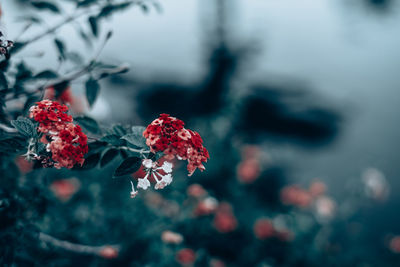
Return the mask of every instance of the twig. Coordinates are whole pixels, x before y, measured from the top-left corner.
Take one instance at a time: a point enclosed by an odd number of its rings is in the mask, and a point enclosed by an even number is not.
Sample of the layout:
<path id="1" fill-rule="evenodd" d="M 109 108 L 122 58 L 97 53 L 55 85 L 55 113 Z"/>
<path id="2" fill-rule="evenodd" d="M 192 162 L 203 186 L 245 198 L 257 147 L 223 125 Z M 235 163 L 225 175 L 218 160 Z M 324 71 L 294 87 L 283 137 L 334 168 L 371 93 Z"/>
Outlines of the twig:
<path id="1" fill-rule="evenodd" d="M 17 131 L 17 129 L 10 127 L 4 124 L 0 123 L 0 129 L 6 132 L 11 133 L 16 133 Z"/>
<path id="2" fill-rule="evenodd" d="M 81 16 L 85 14 L 86 14 L 86 12 L 82 12 L 69 16 L 68 16 L 54 26 L 39 34 L 23 42 L 26 45 L 32 43 L 41 39 L 51 33 L 53 33 L 55 32 L 64 25 L 79 18 Z"/>
<path id="3" fill-rule="evenodd" d="M 41 232 L 40 234 L 39 232 L 39 240 L 40 240 L 53 246 L 59 248 L 69 251 L 81 254 L 90 254 L 94 255 L 101 256 L 102 251 L 106 248 L 110 248 L 110 247 L 118 251 L 120 247 L 119 245 L 113 245 L 93 246 L 85 245 L 74 243 L 67 241 L 58 239 L 47 234 Z"/>
<path id="4" fill-rule="evenodd" d="M 85 14 L 98 12 L 102 9 L 100 8 L 95 11 L 91 12 L 87 10 L 83 12 L 74 14 L 66 17 L 61 21 L 52 27 L 37 35 L 23 42 L 23 43 L 27 44 L 32 43 L 41 39 L 50 34 L 55 32 L 64 25 L 69 23 L 70 22 L 74 21 L 80 17 Z M 125 1 L 115 4 L 139 4 L 143 2 L 144 1 L 138 0 L 127 0 L 129 1 Z M 159 11 L 160 11 L 160 6 L 159 6 L 157 1 L 148 0 L 147 2 L 151 2 L 155 8 Z"/>
<path id="5" fill-rule="evenodd" d="M 126 150 L 139 153 L 143 154 L 144 153 L 150 153 L 150 150 L 140 149 L 136 149 L 124 146 L 118 146 L 117 148 Z"/>

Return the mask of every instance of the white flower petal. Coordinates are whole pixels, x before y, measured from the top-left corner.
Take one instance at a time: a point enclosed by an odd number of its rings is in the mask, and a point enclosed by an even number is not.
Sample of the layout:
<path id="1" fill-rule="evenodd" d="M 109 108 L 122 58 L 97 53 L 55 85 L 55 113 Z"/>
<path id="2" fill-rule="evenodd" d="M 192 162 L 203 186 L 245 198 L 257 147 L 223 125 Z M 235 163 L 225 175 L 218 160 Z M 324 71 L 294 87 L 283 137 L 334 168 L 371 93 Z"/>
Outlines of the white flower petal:
<path id="1" fill-rule="evenodd" d="M 167 174 L 167 175 L 162 176 L 162 181 L 167 185 L 168 185 L 172 182 L 173 178 L 172 180 L 172 176 L 171 174 Z"/>
<path id="2" fill-rule="evenodd" d="M 148 179 L 146 178 L 148 177 L 146 177 L 142 179 L 140 178 L 138 179 L 138 183 L 137 187 L 140 188 L 144 189 L 145 190 L 151 185 Z"/>
<path id="3" fill-rule="evenodd" d="M 167 173 L 171 173 L 172 172 L 173 164 L 171 162 L 165 161 L 161 167 L 162 170 Z"/>
<path id="4" fill-rule="evenodd" d="M 144 159 L 142 162 L 142 164 L 144 167 L 149 169 L 152 168 L 153 164 L 153 161 L 150 159 Z"/>

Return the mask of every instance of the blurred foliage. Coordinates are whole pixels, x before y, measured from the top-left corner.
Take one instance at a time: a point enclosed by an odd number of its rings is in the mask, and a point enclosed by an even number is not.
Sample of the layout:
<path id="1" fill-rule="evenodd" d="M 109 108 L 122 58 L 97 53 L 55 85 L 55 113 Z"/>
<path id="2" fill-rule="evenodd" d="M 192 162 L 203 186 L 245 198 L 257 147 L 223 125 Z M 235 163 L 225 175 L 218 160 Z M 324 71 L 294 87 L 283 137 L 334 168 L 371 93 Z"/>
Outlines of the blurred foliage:
<path id="1" fill-rule="evenodd" d="M 302 85 L 275 84 L 267 80 L 245 84 L 243 95 L 234 82 L 242 78 L 244 64 L 249 64 L 251 49 L 233 47 L 225 35 L 224 21 L 219 21 L 216 42 L 208 48 L 207 72 L 199 84 L 188 85 L 160 80 L 137 84 L 139 94 L 131 101 L 138 104 L 135 111 L 143 121 L 149 122 L 160 113 L 170 113 L 196 127 L 203 137 L 211 156 L 206 172 L 186 179 L 185 172 L 178 163 L 174 183 L 160 193 L 150 190 L 142 192 L 134 199 L 129 199 L 130 184 L 127 180 L 141 179 L 137 154 L 121 147 L 140 149 L 145 147 L 141 134 L 145 128 L 139 126 L 131 127 L 118 124 L 108 127 L 81 112 L 76 112 L 74 120 L 80 124 L 89 136 L 98 139 L 89 143 L 89 152 L 82 167 L 70 170 L 42 169 L 39 163 L 33 165 L 21 157 L 33 137 L 32 125 L 24 119 L 30 106 L 43 97 L 46 87 L 54 88 L 54 97 L 61 97 L 75 79 L 82 78 L 89 109 L 102 91 L 98 81 L 111 75 L 117 76 L 110 80 L 131 86 L 131 77 L 118 75 L 127 71 L 125 66 L 113 66 L 99 61 L 97 53 L 88 63 L 82 63 L 80 54 L 72 50 L 56 35 L 59 28 L 80 16 L 78 31 L 83 40 L 89 43 L 99 42 L 105 44 L 112 34 L 102 34 L 101 25 L 103 18 L 136 5 L 146 12 L 151 8 L 159 9 L 158 3 L 141 1 L 99 1 L 95 0 L 65 1 L 20 1 L 22 6 L 33 9 L 32 16 L 23 18 L 23 22 L 42 28 L 40 12 L 53 13 L 61 19 L 60 23 L 29 39 L 15 42 L 9 57 L 4 57 L 0 63 L 1 103 L 16 101 L 21 105 L 3 105 L 0 110 L 2 127 L 0 131 L 1 184 L 0 195 L 0 261 L 2 265 L 103 266 L 270 266 L 392 266 L 400 262 L 400 246 L 392 236 L 371 239 L 369 232 L 360 219 L 368 209 L 387 197 L 388 187 L 383 174 L 376 170 L 371 170 L 363 175 L 363 179 L 346 188 L 343 199 L 336 201 L 330 196 L 325 185 L 317 181 L 308 186 L 293 185 L 290 166 L 273 160 L 264 146 L 265 142 L 286 143 L 315 148 L 322 147 L 333 141 L 339 132 L 342 115 L 337 110 L 317 105 L 308 88 Z M 64 73 L 50 69 L 37 70 L 14 57 L 21 49 L 29 49 L 29 44 L 41 38 L 53 38 L 59 62 L 73 65 L 76 72 Z M 64 5 L 73 3 L 77 9 L 72 16 L 63 16 Z M 218 1 L 220 12 L 224 12 L 223 4 L 228 1 Z"/>

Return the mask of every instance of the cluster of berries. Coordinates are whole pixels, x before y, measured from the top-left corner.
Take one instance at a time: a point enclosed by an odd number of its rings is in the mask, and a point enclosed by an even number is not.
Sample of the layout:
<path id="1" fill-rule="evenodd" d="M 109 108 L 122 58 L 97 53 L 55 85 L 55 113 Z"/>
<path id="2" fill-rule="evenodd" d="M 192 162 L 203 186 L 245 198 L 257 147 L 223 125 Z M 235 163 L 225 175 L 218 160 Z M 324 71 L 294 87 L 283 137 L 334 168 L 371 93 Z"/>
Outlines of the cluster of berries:
<path id="1" fill-rule="evenodd" d="M 42 135 L 40 141 L 46 145 L 46 151 L 50 153 L 51 151 L 51 156 L 38 156 L 45 167 L 54 167 L 59 168 L 63 167 L 67 168 L 71 168 L 76 164 L 82 165 L 84 161 L 84 155 L 88 152 L 87 137 L 82 131 L 81 126 L 73 124 L 73 117 L 67 114 L 68 107 L 57 102 L 49 100 L 43 100 L 30 108 L 30 118 L 32 118 L 40 124 L 37 129 Z"/>
<path id="2" fill-rule="evenodd" d="M 209 158 L 209 154 L 207 150 L 203 145 L 203 140 L 197 132 L 184 128 L 184 122 L 167 114 L 161 114 L 160 117 L 155 120 L 149 125 L 147 127 L 143 134 L 146 139 L 146 143 L 150 148 L 151 152 L 155 153 L 158 152 L 163 152 L 167 160 L 171 160 L 176 157 L 179 160 L 187 160 L 188 162 L 187 169 L 190 177 L 198 167 L 202 172 L 205 168 L 202 162 L 206 162 Z"/>

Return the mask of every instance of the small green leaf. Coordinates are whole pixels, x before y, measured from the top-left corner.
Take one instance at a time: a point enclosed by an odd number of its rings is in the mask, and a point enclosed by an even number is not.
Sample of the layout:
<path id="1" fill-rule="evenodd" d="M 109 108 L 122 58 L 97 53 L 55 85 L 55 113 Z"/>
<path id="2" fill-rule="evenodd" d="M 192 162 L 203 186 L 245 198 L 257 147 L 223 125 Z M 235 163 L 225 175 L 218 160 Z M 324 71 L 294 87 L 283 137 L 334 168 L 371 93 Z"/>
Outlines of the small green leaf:
<path id="1" fill-rule="evenodd" d="M 93 119 L 89 117 L 85 116 L 82 116 L 74 118 L 77 123 L 88 131 L 95 134 L 100 133 L 100 129 L 98 123 Z"/>
<path id="2" fill-rule="evenodd" d="M 53 79 L 58 77 L 58 74 L 55 72 L 50 70 L 47 70 L 43 71 L 35 75 L 33 78 L 38 79 Z"/>
<path id="3" fill-rule="evenodd" d="M 79 1 L 77 4 L 77 7 L 86 7 L 96 2 L 98 0 L 81 0 L 83 1 Z"/>
<path id="4" fill-rule="evenodd" d="M 59 53 L 61 59 L 65 59 L 65 49 L 66 51 L 65 44 L 61 40 L 56 38 L 55 40 L 54 38 L 54 42 L 56 46 L 57 50 Z"/>
<path id="5" fill-rule="evenodd" d="M 114 133 L 118 136 L 120 137 L 126 134 L 127 132 L 125 128 L 121 125 L 117 124 L 118 125 L 114 125 L 112 128 L 113 133 Z"/>
<path id="6" fill-rule="evenodd" d="M 34 1 L 30 3 L 32 4 L 31 5 L 38 9 L 44 10 L 48 10 L 54 13 L 60 13 L 60 9 L 55 4 L 45 1 Z"/>
<path id="7" fill-rule="evenodd" d="M 75 64 L 80 65 L 82 65 L 83 61 L 83 60 L 80 54 L 76 52 L 72 52 L 74 51 L 65 53 L 66 59 L 69 60 Z"/>
<path id="8" fill-rule="evenodd" d="M 96 17 L 92 16 L 90 17 L 89 17 L 88 21 L 92 32 L 95 37 L 99 36 L 98 35 L 98 25 Z"/>
<path id="9" fill-rule="evenodd" d="M 32 76 L 32 72 L 26 65 L 22 60 L 17 66 L 16 83 L 21 83 L 31 78 Z"/>
<path id="10" fill-rule="evenodd" d="M 96 167 L 99 162 L 101 157 L 100 153 L 96 153 L 91 155 L 87 158 L 86 158 L 81 168 L 78 169 L 81 169 L 86 170 L 91 169 Z"/>
<path id="11" fill-rule="evenodd" d="M 119 154 L 119 150 L 112 148 L 108 150 L 107 150 L 102 157 L 100 162 L 100 166 L 103 167 L 112 161 Z"/>
<path id="12" fill-rule="evenodd" d="M 6 77 L 3 72 L 0 72 L 0 89 L 7 89 L 8 87 L 8 82 Z"/>
<path id="13" fill-rule="evenodd" d="M 129 157 L 123 161 L 115 171 L 114 173 L 114 177 L 122 176 L 136 172 L 141 166 L 141 162 L 142 160 L 138 157 Z"/>
<path id="14" fill-rule="evenodd" d="M 91 47 L 92 45 L 91 39 L 89 37 L 84 30 L 80 29 L 79 32 L 80 35 L 86 44 L 87 46 Z"/>
<path id="15" fill-rule="evenodd" d="M 37 133 L 36 128 L 32 121 L 26 118 L 22 117 L 21 117 L 16 120 L 12 120 L 11 123 L 18 131 L 20 133 L 25 136 L 29 138 L 37 136 Z"/>
<path id="16" fill-rule="evenodd" d="M 14 153 L 20 151 L 26 150 L 26 140 L 20 137 L 16 137 L 18 136 L 10 138 L 0 140 L 0 153 Z"/>
<path id="17" fill-rule="evenodd" d="M 93 154 L 97 152 L 98 152 L 98 150 L 105 148 L 108 144 L 105 142 L 97 141 L 93 141 L 95 142 L 90 142 L 88 145 L 88 150 L 89 150 L 88 154 Z"/>
<path id="18" fill-rule="evenodd" d="M 100 87 L 98 82 L 92 78 L 89 78 L 86 83 L 85 85 L 86 89 L 86 95 L 89 105 L 92 107 L 98 95 Z"/>
<path id="19" fill-rule="evenodd" d="M 125 145 L 125 144 L 124 140 L 121 140 L 120 137 L 114 134 L 109 134 L 111 135 L 107 135 L 101 138 L 100 141 L 106 142 L 112 145 L 116 146 L 120 146 Z"/>
<path id="20" fill-rule="evenodd" d="M 12 54 L 15 54 L 21 50 L 25 47 L 26 43 L 20 42 L 15 42 L 13 46 L 10 50 L 11 55 Z"/>
<path id="21" fill-rule="evenodd" d="M 141 148 L 146 147 L 146 140 L 143 136 L 143 132 L 145 129 L 145 127 L 139 126 L 136 126 L 132 127 L 133 132 L 122 137 L 120 138 L 125 140 L 129 143 Z"/>
<path id="22" fill-rule="evenodd" d="M 113 13 L 117 11 L 119 11 L 125 9 L 131 5 L 133 3 L 127 2 L 129 3 L 114 4 L 110 4 L 106 6 L 104 6 L 98 15 L 98 18 L 102 18 L 110 16 Z"/>

